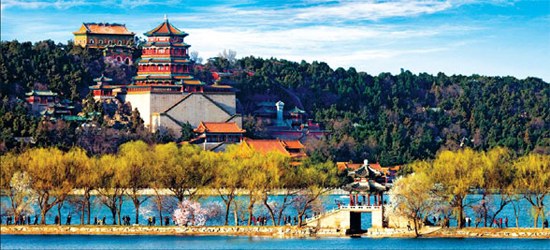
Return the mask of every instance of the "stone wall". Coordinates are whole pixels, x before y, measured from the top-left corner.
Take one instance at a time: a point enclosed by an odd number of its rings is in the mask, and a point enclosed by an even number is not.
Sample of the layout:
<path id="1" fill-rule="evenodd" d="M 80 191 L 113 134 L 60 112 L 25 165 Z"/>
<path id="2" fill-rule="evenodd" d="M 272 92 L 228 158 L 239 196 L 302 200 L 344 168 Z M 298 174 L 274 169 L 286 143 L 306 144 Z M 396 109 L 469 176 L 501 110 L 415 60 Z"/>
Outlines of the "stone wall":
<path id="1" fill-rule="evenodd" d="M 145 92 L 143 93 L 131 93 L 121 96 L 123 101 L 131 103 L 132 109 L 137 108 L 141 117 L 144 121 L 144 125 L 154 132 L 158 129 L 171 129 L 178 137 L 180 134 L 180 124 L 188 122 L 194 127 L 197 127 L 201 121 L 218 122 L 235 121 L 242 128 L 242 117 L 236 114 L 236 101 L 234 93 L 193 93 L 189 94 L 175 93 L 153 93 Z"/>

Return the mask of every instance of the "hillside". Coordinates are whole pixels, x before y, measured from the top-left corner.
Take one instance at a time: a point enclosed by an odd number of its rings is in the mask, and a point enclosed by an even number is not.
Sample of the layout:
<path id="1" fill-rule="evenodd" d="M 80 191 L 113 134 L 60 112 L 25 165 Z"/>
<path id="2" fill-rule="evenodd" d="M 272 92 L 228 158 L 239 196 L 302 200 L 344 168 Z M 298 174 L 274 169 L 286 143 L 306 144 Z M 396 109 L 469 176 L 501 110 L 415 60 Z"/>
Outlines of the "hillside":
<path id="1" fill-rule="evenodd" d="M 309 154 L 316 160 L 331 159 L 337 161 L 360 161 L 365 158 L 385 165 L 406 163 L 416 159 L 432 158 L 439 149 L 456 149 L 464 145 L 481 151 L 497 146 L 505 146 L 520 154 L 532 151 L 550 154 L 550 129 L 549 84 L 537 78 L 517 79 L 513 77 L 496 77 L 478 76 L 414 74 L 406 70 L 397 75 L 386 73 L 375 76 L 354 69 L 332 68 L 321 62 L 294 62 L 276 59 L 264 59 L 251 56 L 236 60 L 218 57 L 210 59 L 206 64 L 195 68 L 195 76 L 207 82 L 213 82 L 211 71 L 232 72 L 227 80 L 239 90 L 237 94 L 243 114 L 250 115 L 259 100 L 283 100 L 290 108 L 297 106 L 307 111 L 309 117 L 322 123 L 332 134 L 329 139 L 322 141 L 308 141 Z M 16 146 L 5 142 L 16 136 L 35 136 L 37 129 L 38 119 L 27 117 L 25 110 L 15 97 L 24 98 L 24 93 L 32 89 L 50 89 L 59 93 L 63 97 L 79 103 L 86 97 L 88 84 L 103 72 L 121 83 L 128 83 L 135 72 L 135 67 L 106 64 L 96 51 L 46 41 L 33 44 L 15 42 L 2 42 L 0 62 L 0 85 L 2 104 L 0 111 L 2 132 L 1 138 L 6 151 Z M 245 129 L 252 131 L 260 125 L 245 121 Z"/>

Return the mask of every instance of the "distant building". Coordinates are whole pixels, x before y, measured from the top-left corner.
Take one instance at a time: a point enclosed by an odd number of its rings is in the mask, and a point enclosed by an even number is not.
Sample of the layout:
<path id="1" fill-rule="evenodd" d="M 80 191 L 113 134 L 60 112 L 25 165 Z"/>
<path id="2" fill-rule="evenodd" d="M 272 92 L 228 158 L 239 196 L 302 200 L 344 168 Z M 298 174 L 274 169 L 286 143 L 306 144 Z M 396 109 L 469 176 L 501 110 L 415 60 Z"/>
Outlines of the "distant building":
<path id="1" fill-rule="evenodd" d="M 26 100 L 31 106 L 31 110 L 34 114 L 38 114 L 46 110 L 50 107 L 54 107 L 53 106 L 57 101 L 58 103 L 58 95 L 50 90 L 33 90 L 30 92 L 26 93 Z"/>
<path id="2" fill-rule="evenodd" d="M 273 102 L 264 101 L 256 104 L 257 108 L 253 113 L 256 119 L 267 125 L 266 128 L 266 132 L 270 137 L 285 140 L 299 140 L 303 142 L 310 138 L 320 139 L 328 135 L 328 131 L 321 129 L 319 123 L 315 123 L 312 119 L 307 119 L 307 115 L 305 111 L 295 106 L 290 110 L 285 111 L 284 109 L 285 103 L 281 101 Z"/>
<path id="3" fill-rule="evenodd" d="M 33 90 L 30 92 L 26 93 L 27 98 L 26 99 L 27 103 L 31 105 L 31 109 L 32 113 L 36 116 L 42 116 L 52 121 L 54 121 L 58 119 L 62 119 L 68 121 L 85 121 L 86 119 L 75 115 L 75 108 L 73 104 L 70 100 L 66 99 L 59 100 L 58 94 L 49 90 Z"/>
<path id="4" fill-rule="evenodd" d="M 74 43 L 83 47 L 88 48 L 98 48 L 102 49 L 109 45 L 125 45 L 129 46 L 134 44 L 134 39 L 135 33 L 129 31 L 124 24 L 108 23 L 83 23 L 79 30 L 73 32 L 74 36 Z"/>
<path id="5" fill-rule="evenodd" d="M 135 33 L 129 31 L 124 24 L 108 23 L 83 23 L 79 30 L 73 32 L 74 36 L 74 42 L 75 44 L 85 48 L 102 49 L 106 59 L 110 59 L 122 63 L 130 64 L 134 61 L 132 57 L 135 40 Z"/>
<path id="6" fill-rule="evenodd" d="M 245 138 L 243 141 L 246 145 L 255 150 L 261 153 L 276 152 L 283 154 L 283 155 L 291 157 L 294 163 L 296 163 L 303 159 L 307 157 L 305 151 L 305 147 L 300 141 L 296 140 L 291 140 L 269 139 L 253 139 Z"/>
<path id="7" fill-rule="evenodd" d="M 242 129 L 234 122 L 200 122 L 199 126 L 193 131 L 197 134 L 197 137 L 190 142 L 193 144 L 197 144 L 202 146 L 206 150 L 210 150 L 217 151 L 224 150 L 227 145 L 241 143 L 243 139 L 243 135 L 246 131 Z"/>
<path id="8" fill-rule="evenodd" d="M 120 90 L 120 86 L 112 85 L 112 79 L 104 76 L 103 74 L 101 77 L 97 78 L 94 79 L 95 85 L 89 87 L 90 91 L 91 90 L 95 100 L 97 101 L 101 100 L 112 99 L 116 97 L 116 93 Z"/>

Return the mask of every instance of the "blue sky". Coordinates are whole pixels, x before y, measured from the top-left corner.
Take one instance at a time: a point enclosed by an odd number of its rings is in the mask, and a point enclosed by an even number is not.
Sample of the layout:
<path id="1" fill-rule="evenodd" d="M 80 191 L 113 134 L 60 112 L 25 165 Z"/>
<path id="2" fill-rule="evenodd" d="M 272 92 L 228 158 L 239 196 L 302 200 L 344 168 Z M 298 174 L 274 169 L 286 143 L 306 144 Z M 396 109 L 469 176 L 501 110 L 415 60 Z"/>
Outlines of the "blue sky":
<path id="1" fill-rule="evenodd" d="M 71 32 L 78 29 L 83 22 L 110 22 L 125 23 L 130 30 L 140 35 L 162 22 L 165 13 L 172 24 L 190 34 L 186 41 L 204 58 L 214 57 L 224 49 L 236 50 L 238 57 L 251 55 L 263 57 L 274 57 L 297 61 L 325 61 L 332 67 L 352 67 L 375 75 L 381 72 L 398 73 L 402 67 L 416 73 L 422 72 L 454 74 L 509 75 L 521 78 L 535 76 L 550 82 L 550 0 L 519 1 L 493 0 L 406 0 L 384 1 L 330 0 L 228 1 L 176 0 L 163 1 L 149 0 L 41 0 L 37 1 L 1 0 L 1 40 L 36 41 L 50 39 L 64 43 L 73 37 Z"/>

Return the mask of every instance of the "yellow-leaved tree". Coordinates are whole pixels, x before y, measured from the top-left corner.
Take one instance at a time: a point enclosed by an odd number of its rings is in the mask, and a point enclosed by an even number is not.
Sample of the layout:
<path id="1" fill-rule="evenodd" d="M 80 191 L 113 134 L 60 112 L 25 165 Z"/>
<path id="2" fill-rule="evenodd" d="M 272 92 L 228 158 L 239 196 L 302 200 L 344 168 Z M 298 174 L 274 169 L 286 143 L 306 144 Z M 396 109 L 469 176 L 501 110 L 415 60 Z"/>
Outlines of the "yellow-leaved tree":
<path id="1" fill-rule="evenodd" d="M 123 174 L 119 165 L 119 161 L 115 155 L 106 154 L 97 159 L 97 163 L 99 178 L 99 186 L 97 190 L 101 202 L 110 210 L 112 215 L 113 225 L 121 224 L 121 210 L 123 203 L 124 190 L 122 174 Z"/>
<path id="2" fill-rule="evenodd" d="M 388 211 L 390 214 L 406 218 L 413 221 L 414 229 L 416 237 L 420 235 L 418 229 L 421 224 L 433 211 L 441 201 L 441 198 L 436 195 L 437 192 L 435 184 L 431 178 L 424 171 L 417 171 L 419 172 L 397 179 L 394 183 L 391 190 L 389 191 L 390 203 L 387 207 Z M 429 168 L 430 163 L 425 161 L 418 161 L 411 164 L 414 169 L 422 169 Z"/>
<path id="3" fill-rule="evenodd" d="M 430 167 L 422 169 L 428 176 L 438 185 L 442 188 L 442 192 L 445 198 L 453 209 L 456 216 L 459 228 L 463 228 L 464 208 L 467 204 L 464 203 L 466 197 L 473 188 L 477 188 L 484 184 L 482 162 L 479 153 L 469 148 L 454 151 L 443 151 L 438 154 Z"/>
<path id="4" fill-rule="evenodd" d="M 516 170 L 516 175 L 514 181 L 514 186 L 518 192 L 523 193 L 524 197 L 532 206 L 532 212 L 534 219 L 534 227 L 538 227 L 538 219 L 542 216 L 541 221 L 544 221 L 545 211 L 544 204 L 544 200 L 550 191 L 550 156 L 542 154 L 532 153 L 525 156 L 521 157 L 515 162 L 514 166 Z"/>
<path id="5" fill-rule="evenodd" d="M 496 147 L 485 153 L 480 153 L 482 162 L 483 174 L 482 197 L 481 204 L 479 205 L 485 228 L 488 221 L 492 227 L 492 223 L 501 211 L 510 203 L 515 192 L 512 185 L 514 178 L 513 161 L 511 152 L 507 149 L 502 147 Z M 498 200 L 492 199 L 486 199 L 489 197 L 498 196 Z"/>
<path id="6" fill-rule="evenodd" d="M 153 163 L 154 156 L 151 151 L 149 145 L 142 141 L 133 141 L 121 145 L 118 156 L 119 162 L 119 167 L 121 168 L 122 176 L 122 184 L 125 188 L 125 192 L 131 199 L 135 208 L 135 223 L 139 225 L 139 207 L 151 196 L 145 196 L 140 193 L 141 190 L 149 187 L 152 179 L 153 169 Z"/>
<path id="7" fill-rule="evenodd" d="M 31 187 L 36 192 L 38 203 L 40 210 L 41 219 L 40 223 L 45 225 L 45 219 L 48 212 L 52 207 L 64 201 L 67 196 L 73 189 L 75 181 L 75 173 L 69 167 L 64 160 L 64 156 L 63 152 L 56 148 L 35 148 L 27 151 L 20 156 L 21 165 L 25 168 L 31 179 Z"/>

